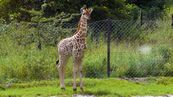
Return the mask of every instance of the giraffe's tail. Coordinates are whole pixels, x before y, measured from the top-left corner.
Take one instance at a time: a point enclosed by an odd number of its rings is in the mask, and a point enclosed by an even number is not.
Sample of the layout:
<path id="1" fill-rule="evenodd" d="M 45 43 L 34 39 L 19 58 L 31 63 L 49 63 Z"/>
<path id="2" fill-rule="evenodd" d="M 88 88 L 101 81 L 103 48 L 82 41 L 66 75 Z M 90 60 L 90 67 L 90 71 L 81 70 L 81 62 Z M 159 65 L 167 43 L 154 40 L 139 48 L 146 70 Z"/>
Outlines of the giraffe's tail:
<path id="1" fill-rule="evenodd" d="M 58 68 L 60 68 L 59 61 L 58 59 L 56 62 L 57 69 Z"/>
<path id="2" fill-rule="evenodd" d="M 56 62 L 56 65 L 58 65 L 59 61 L 58 59 Z"/>

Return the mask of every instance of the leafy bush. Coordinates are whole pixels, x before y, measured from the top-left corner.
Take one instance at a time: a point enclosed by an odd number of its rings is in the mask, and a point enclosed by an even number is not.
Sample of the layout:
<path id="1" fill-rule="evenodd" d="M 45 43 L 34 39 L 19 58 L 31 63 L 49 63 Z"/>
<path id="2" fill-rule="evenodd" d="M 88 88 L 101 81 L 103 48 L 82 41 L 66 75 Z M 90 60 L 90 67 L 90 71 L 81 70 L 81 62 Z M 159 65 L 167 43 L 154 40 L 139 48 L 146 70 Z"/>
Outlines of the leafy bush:
<path id="1" fill-rule="evenodd" d="M 173 64 L 171 63 L 167 63 L 165 64 L 164 65 L 164 70 L 165 70 L 163 75 L 166 76 L 173 76 Z"/>
<path id="2" fill-rule="evenodd" d="M 84 71 L 85 77 L 94 78 L 103 78 L 105 76 L 106 72 L 106 59 L 98 59 L 100 60 L 95 60 L 95 62 L 87 61 L 84 66 Z"/>

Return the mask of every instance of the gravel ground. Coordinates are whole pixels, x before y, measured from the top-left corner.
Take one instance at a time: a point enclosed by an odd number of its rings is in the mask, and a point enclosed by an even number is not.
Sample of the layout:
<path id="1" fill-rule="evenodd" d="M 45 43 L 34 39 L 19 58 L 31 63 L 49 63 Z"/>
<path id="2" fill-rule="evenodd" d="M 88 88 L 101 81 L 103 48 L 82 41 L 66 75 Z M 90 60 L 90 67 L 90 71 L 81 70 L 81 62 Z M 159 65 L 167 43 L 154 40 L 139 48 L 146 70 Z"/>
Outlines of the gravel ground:
<path id="1" fill-rule="evenodd" d="M 95 97 L 97 96 L 91 95 L 76 95 L 78 94 L 71 96 L 73 97 Z"/>
<path id="2" fill-rule="evenodd" d="M 75 94 L 71 97 L 97 97 L 93 95 L 81 95 Z M 60 97 L 62 96 L 49 96 L 52 97 Z M 62 97 L 67 97 L 68 96 L 64 96 Z"/>
<path id="3" fill-rule="evenodd" d="M 173 95 L 165 95 L 163 96 L 132 96 L 135 97 L 173 97 Z"/>

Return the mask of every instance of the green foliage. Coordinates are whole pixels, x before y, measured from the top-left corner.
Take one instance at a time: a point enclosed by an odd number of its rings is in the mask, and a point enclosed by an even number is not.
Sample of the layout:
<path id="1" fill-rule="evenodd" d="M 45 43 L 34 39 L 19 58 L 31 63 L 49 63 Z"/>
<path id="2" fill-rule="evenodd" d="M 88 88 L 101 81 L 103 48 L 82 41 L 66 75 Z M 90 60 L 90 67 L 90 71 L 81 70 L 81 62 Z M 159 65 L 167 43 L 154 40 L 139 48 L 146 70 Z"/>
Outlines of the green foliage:
<path id="1" fill-rule="evenodd" d="M 91 57 L 87 56 L 85 61 L 84 64 L 84 70 L 83 68 L 85 76 L 85 77 L 90 78 L 101 78 L 105 77 L 106 73 L 106 58 L 103 58 L 104 54 L 103 56 L 93 56 Z M 88 60 L 93 57 L 95 60 L 93 62 Z"/>
<path id="2" fill-rule="evenodd" d="M 173 83 L 173 79 L 170 77 L 165 78 L 167 77 L 161 77 L 156 80 L 157 84 L 159 84 L 168 85 L 173 84 L 172 81 Z"/>
<path id="3" fill-rule="evenodd" d="M 144 20 L 156 20 L 162 18 L 167 14 L 165 13 L 167 8 L 168 8 L 167 3 L 169 1 L 165 0 L 125 0 L 129 3 L 134 4 L 141 8 L 142 14 L 143 21 Z"/>
<path id="4" fill-rule="evenodd" d="M 132 0 L 126 0 L 127 2 L 135 4 L 140 7 L 143 8 L 148 7 L 152 8 L 150 7 L 159 7 L 160 9 L 164 9 L 164 5 L 166 4 L 166 0 L 134 0 L 136 1 Z"/>
<path id="5" fill-rule="evenodd" d="M 128 10 L 129 12 L 128 8 L 124 2 L 124 0 L 102 0 L 98 2 L 99 1 L 96 1 L 92 3 L 93 5 L 91 6 L 94 6 L 94 12 L 92 14 L 92 19 L 95 20 L 101 20 L 110 18 L 115 19 L 128 19 L 130 18 L 129 14 Z"/>
<path id="6" fill-rule="evenodd" d="M 94 8 L 94 12 L 91 17 L 91 18 L 97 20 L 95 21 L 99 20 L 103 20 L 107 18 L 107 17 L 111 17 L 111 15 L 108 8 L 104 6 L 105 7 L 96 7 Z"/>
<path id="7" fill-rule="evenodd" d="M 21 10 L 19 10 L 23 7 L 29 8 L 29 5 L 25 5 L 30 1 L 26 0 L 28 1 L 25 0 L 24 2 L 21 0 L 1 0 L 0 3 L 0 18 L 2 18 L 9 22 L 14 19 L 18 18 L 19 20 L 28 19 L 25 17 L 28 17 L 28 15 L 25 11 Z"/>
<path id="8" fill-rule="evenodd" d="M 133 10 L 133 8 L 129 8 L 125 2 L 125 0 L 99 0 L 94 1 L 90 0 L 82 1 L 74 0 L 76 1 L 64 0 L 58 1 L 48 0 L 47 2 L 43 2 L 43 0 L 34 1 L 32 0 L 24 0 L 26 1 L 18 0 L 1 0 L 0 7 L 0 17 L 10 22 L 12 20 L 25 21 L 29 21 L 36 16 L 39 16 L 40 20 L 42 17 L 47 18 L 56 17 L 57 14 L 61 14 L 61 12 L 70 13 L 80 13 L 80 8 L 85 4 L 90 7 L 94 7 L 94 10 L 92 18 L 93 21 L 110 18 L 117 19 L 127 19 L 131 18 L 131 10 Z"/>
<path id="9" fill-rule="evenodd" d="M 50 18 L 55 17 L 63 12 L 67 14 L 80 13 L 80 9 L 85 3 L 88 7 L 92 7 L 95 9 L 94 10 L 91 16 L 93 21 L 101 20 L 110 18 L 115 19 L 131 19 L 135 20 L 139 18 L 140 14 L 139 16 L 141 9 L 145 18 L 144 17 L 145 21 L 148 18 L 150 20 L 161 18 L 165 16 L 166 9 L 168 8 L 170 3 L 167 2 L 169 1 L 163 0 L 136 0 L 125 0 L 94 0 L 96 1 L 90 0 L 79 1 L 77 0 L 73 1 L 69 0 L 63 0 L 59 1 L 49 0 L 45 2 L 44 1 L 44 0 L 17 0 L 1 0 L 0 3 L 0 18 L 1 18 L 5 19 L 8 23 L 14 20 L 21 21 L 26 21 L 30 22 L 34 20 L 40 21 L 43 18 L 49 19 Z"/>
<path id="10" fill-rule="evenodd" d="M 53 56 L 56 56 L 55 53 L 54 49 L 43 49 L 42 51 L 34 50 L 35 49 L 26 51 L 26 47 L 25 50 L 25 51 L 20 48 L 17 48 L 21 50 L 21 51 L 17 53 L 13 52 L 10 52 L 12 53 L 8 55 L 14 57 L 1 58 L 0 62 L 1 78 L 5 78 L 3 79 L 6 80 L 11 78 L 15 78 L 21 80 L 37 80 L 46 79 L 50 79 L 55 77 L 57 73 L 57 71 L 55 67 L 55 57 Z M 5 57 L 4 55 L 3 57 Z"/>
<path id="11" fill-rule="evenodd" d="M 166 64 L 169 60 L 170 61 L 171 58 L 173 53 L 172 49 L 165 47 L 161 47 L 160 50 L 161 56 L 162 54 L 163 59 L 165 62 Z"/>

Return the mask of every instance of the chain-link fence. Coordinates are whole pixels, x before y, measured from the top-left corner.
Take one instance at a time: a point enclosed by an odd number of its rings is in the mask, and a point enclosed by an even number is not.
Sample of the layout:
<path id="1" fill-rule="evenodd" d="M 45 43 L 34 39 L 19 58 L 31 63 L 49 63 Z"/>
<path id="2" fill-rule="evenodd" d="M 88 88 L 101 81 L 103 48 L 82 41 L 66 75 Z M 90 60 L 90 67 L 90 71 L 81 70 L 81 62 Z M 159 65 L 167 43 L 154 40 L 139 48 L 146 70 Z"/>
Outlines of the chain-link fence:
<path id="1" fill-rule="evenodd" d="M 172 76 L 173 72 L 172 71 L 172 50 L 172 38 L 169 38 L 173 36 L 172 35 L 171 21 L 143 21 L 141 24 L 141 21 L 137 21 L 117 20 L 103 20 L 105 21 L 101 21 L 95 22 L 90 24 L 89 33 L 91 40 L 94 40 L 99 47 L 103 49 L 102 46 L 105 45 L 105 52 L 101 52 L 104 50 L 98 49 L 98 55 L 96 56 L 101 56 L 100 57 L 98 61 L 100 61 L 100 66 L 94 66 L 97 64 L 93 64 L 91 68 L 95 68 L 91 74 L 91 76 L 103 76 L 99 74 L 106 74 L 106 72 L 108 76 L 117 77 L 137 77 L 158 76 Z M 103 45 L 99 45 L 102 41 Z M 95 58 L 93 56 L 93 61 L 96 57 L 95 55 Z M 104 53 L 105 55 L 100 54 L 100 53 Z"/>
<path id="2" fill-rule="evenodd" d="M 83 62 L 83 71 L 85 77 L 96 78 L 101 78 L 109 76 L 114 77 L 136 77 L 159 76 L 173 76 L 173 51 L 172 47 L 173 37 L 173 32 L 171 26 L 171 21 L 146 21 L 141 23 L 141 21 L 117 20 L 103 20 L 88 24 L 87 47 L 85 52 L 85 56 Z M 24 80 L 31 79 L 48 79 L 57 78 L 58 72 L 56 69 L 55 63 L 58 56 L 56 46 L 59 41 L 64 38 L 72 36 L 75 32 L 77 27 L 77 23 L 61 23 L 52 22 L 48 23 L 21 23 L 1 24 L 0 33 L 0 55 L 1 53 L 0 62 L 0 79 L 15 78 Z M 73 63 L 71 58 L 66 66 L 66 77 L 71 77 L 73 73 L 72 74 Z"/>

